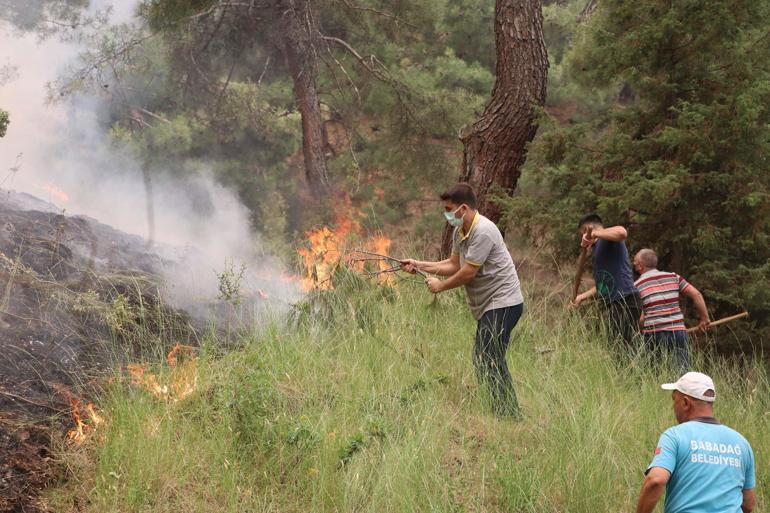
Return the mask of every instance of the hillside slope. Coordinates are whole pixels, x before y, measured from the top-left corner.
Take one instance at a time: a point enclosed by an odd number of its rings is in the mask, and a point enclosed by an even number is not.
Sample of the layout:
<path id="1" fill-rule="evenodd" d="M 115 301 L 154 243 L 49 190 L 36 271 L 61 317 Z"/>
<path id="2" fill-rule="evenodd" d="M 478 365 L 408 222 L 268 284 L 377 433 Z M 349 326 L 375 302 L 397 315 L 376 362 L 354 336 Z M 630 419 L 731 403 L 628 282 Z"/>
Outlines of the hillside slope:
<path id="1" fill-rule="evenodd" d="M 477 386 L 469 357 L 474 326 L 460 293 L 443 295 L 434 302 L 421 284 L 402 283 L 397 290 L 367 283 L 353 274 L 338 277 L 336 290 L 316 295 L 296 307 L 290 321 L 273 321 L 259 334 L 243 335 L 244 348 L 216 358 L 206 348 L 196 361 L 195 392 L 179 402 L 161 399 L 119 374 L 105 389 L 99 405 L 106 422 L 84 446 L 62 446 L 69 479 L 47 495 L 45 504 L 54 511 L 132 512 L 293 511 L 355 511 L 359 512 L 476 511 L 588 512 L 633 510 L 642 475 L 661 431 L 674 423 L 670 395 L 659 388 L 661 381 L 675 378 L 674 372 L 651 370 L 642 357 L 631 359 L 609 350 L 592 317 L 570 317 L 544 303 L 529 302 L 508 356 L 526 419 L 520 423 L 494 418 Z M 718 417 L 745 434 L 755 447 L 759 483 L 767 482 L 770 444 L 768 376 L 761 364 L 706 360 L 699 352 L 696 366 L 713 374 L 719 390 Z M 159 362 L 153 367 L 161 383 L 172 382 L 175 368 Z M 758 511 L 767 506 L 766 493 L 760 486 Z"/>
<path id="2" fill-rule="evenodd" d="M 25 506 L 41 487 L 54 477 L 49 444 L 52 426 L 55 432 L 69 422 L 73 401 L 83 401 L 76 395 L 93 393 L 92 378 L 105 372 L 117 360 L 140 352 L 144 344 L 153 344 L 152 333 L 185 341 L 191 334 L 185 317 L 163 306 L 158 293 L 158 270 L 164 263 L 159 256 L 148 250 L 142 238 L 120 232 L 86 217 L 64 215 L 53 206 L 29 195 L 0 191 L 0 354 L 0 452 L 0 511 L 28 511 Z M 162 316 L 168 322 L 162 327 L 155 321 Z"/>

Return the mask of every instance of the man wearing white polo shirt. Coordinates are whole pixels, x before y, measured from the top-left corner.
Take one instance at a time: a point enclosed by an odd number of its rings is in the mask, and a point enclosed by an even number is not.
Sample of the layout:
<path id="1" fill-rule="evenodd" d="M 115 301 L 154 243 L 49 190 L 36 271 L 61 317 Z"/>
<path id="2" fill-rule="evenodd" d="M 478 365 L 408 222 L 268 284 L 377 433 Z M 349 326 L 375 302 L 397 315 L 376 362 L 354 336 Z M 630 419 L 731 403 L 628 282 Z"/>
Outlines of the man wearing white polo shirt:
<path id="1" fill-rule="evenodd" d="M 637 513 L 652 513 L 665 488 L 666 494 L 663 513 L 750 513 L 755 507 L 755 465 L 753 452 L 748 442 L 741 434 L 722 424 L 713 416 L 713 403 L 716 397 L 715 387 L 710 377 L 699 372 L 687 372 L 677 382 L 661 385 L 664 390 L 672 390 L 673 407 L 679 425 L 670 428 L 663 433 L 654 452 L 654 458 L 647 469 L 637 505 Z"/>

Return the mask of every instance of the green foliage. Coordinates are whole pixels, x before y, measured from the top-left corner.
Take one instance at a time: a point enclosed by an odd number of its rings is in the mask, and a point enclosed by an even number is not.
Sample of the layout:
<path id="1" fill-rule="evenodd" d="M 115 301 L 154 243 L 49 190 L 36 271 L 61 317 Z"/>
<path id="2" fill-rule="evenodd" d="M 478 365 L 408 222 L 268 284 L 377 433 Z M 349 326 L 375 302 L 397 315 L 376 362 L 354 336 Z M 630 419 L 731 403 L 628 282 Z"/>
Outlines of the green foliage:
<path id="1" fill-rule="evenodd" d="M 302 182 L 301 125 L 279 31 L 280 21 L 270 9 L 260 9 L 260 16 L 252 16 L 244 4 L 218 9 L 213 1 L 144 0 L 138 9 L 140 26 L 136 33 L 106 32 L 90 39 L 98 45 L 83 56 L 85 64 L 105 62 L 104 56 L 118 55 L 107 59 L 122 84 L 126 102 L 113 104 L 111 129 L 116 143 L 129 146 L 151 172 L 188 174 L 211 168 L 221 182 L 238 190 L 245 204 L 252 210 L 255 227 L 282 241 L 301 235 L 324 216 L 307 207 L 308 196 Z M 404 214 L 419 216 L 419 211 L 404 206 L 433 195 L 457 176 L 461 146 L 456 136 L 461 126 L 474 120 L 483 110 L 494 80 L 493 1 L 437 0 L 416 3 L 374 0 L 330 1 L 316 3 L 319 31 L 346 41 L 375 66 L 376 76 L 342 46 L 319 39 L 316 43 L 319 62 L 317 81 L 323 113 L 329 128 L 328 165 L 337 190 L 351 197 L 355 206 L 368 214 L 363 224 L 374 227 L 402 223 Z M 128 52 L 120 51 L 128 38 L 138 41 Z"/>
<path id="2" fill-rule="evenodd" d="M 190 20 L 189 17 L 205 10 L 214 4 L 215 0 L 146 0 L 141 2 L 138 13 L 142 17 L 147 20 L 151 28 L 155 30 L 171 30 L 180 28 L 180 25 Z"/>
<path id="3" fill-rule="evenodd" d="M 217 273 L 219 295 L 219 299 L 227 302 L 235 306 L 240 304 L 242 297 L 242 285 L 246 267 L 242 262 L 240 265 L 236 266 L 234 262 L 227 262 L 223 271 Z"/>
<path id="4" fill-rule="evenodd" d="M 4 2 L 0 11 L 0 21 L 7 21 L 19 30 L 30 31 L 36 31 L 41 35 L 47 35 L 59 28 L 75 28 L 82 20 L 81 12 L 88 4 L 88 0 L 27 0 L 19 2 Z"/>
<path id="5" fill-rule="evenodd" d="M 624 97 L 603 107 L 595 116 L 570 126 L 551 126 L 532 147 L 528 167 L 529 193 L 513 201 L 512 212 L 537 238 L 545 238 L 563 256 L 573 256 L 577 250 L 574 225 L 581 214 L 596 210 L 610 223 L 630 224 L 630 249 L 648 246 L 658 250 L 662 267 L 687 276 L 704 293 L 715 316 L 748 308 L 760 329 L 755 344 L 770 334 L 770 312 L 765 284 L 770 280 L 770 176 L 766 169 L 766 157 L 770 149 L 770 65 L 767 60 L 770 1 L 744 2 L 691 0 L 672 4 L 628 2 L 601 3 L 589 24 L 578 30 L 569 58 L 571 73 L 589 96 L 595 90 L 625 91 Z"/>
<path id="6" fill-rule="evenodd" d="M 340 449 L 338 454 L 339 466 L 342 467 L 350 462 L 355 454 L 365 449 L 366 445 L 365 439 L 363 433 L 356 433 L 346 440 Z"/>
<path id="7" fill-rule="evenodd" d="M 10 120 L 9 115 L 6 111 L 0 110 L 0 138 L 6 135 L 8 124 L 9 126 Z"/>

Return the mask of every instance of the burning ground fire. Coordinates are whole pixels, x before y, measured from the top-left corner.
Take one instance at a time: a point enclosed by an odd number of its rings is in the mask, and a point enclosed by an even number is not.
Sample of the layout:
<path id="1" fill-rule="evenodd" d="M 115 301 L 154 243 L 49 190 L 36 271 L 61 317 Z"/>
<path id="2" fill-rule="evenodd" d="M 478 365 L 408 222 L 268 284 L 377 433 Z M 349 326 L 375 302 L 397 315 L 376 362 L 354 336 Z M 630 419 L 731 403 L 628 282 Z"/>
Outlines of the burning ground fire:
<path id="1" fill-rule="evenodd" d="M 177 343 L 167 356 L 166 360 L 169 368 L 169 372 L 163 385 L 157 375 L 148 371 L 147 364 L 129 364 L 127 368 L 132 384 L 145 390 L 157 398 L 171 402 L 179 402 L 192 394 L 196 390 L 198 379 L 198 368 L 195 348 Z"/>
<path id="2" fill-rule="evenodd" d="M 84 409 L 88 415 L 89 423 L 83 422 L 81 412 L 81 403 L 74 397 L 70 399 L 71 412 L 75 427 L 68 432 L 68 438 L 78 443 L 85 441 L 87 437 L 87 431 L 94 429 L 104 422 L 104 419 L 96 413 L 93 403 L 88 403 Z"/>
<path id="3" fill-rule="evenodd" d="M 147 371 L 147 364 L 132 364 L 127 366 L 132 385 L 140 387 L 159 399 L 171 402 L 179 402 L 192 394 L 196 389 L 198 378 L 198 371 L 196 349 L 190 346 L 184 345 L 178 343 L 165 358 L 170 370 L 163 385 L 156 374 Z M 67 435 L 68 439 L 80 444 L 89 438 L 90 433 L 105 422 L 104 417 L 97 412 L 93 404 L 89 402 L 83 407 L 82 402 L 64 386 L 58 386 L 57 391 L 69 402 L 71 415 L 74 425 Z"/>
<path id="4" fill-rule="evenodd" d="M 67 438 L 79 444 L 84 442 L 89 436 L 89 432 L 95 429 L 100 425 L 104 423 L 104 418 L 96 412 L 94 405 L 90 402 L 83 408 L 82 403 L 68 388 L 63 385 L 56 385 L 55 388 L 58 394 L 64 397 L 70 405 L 70 413 L 75 427 L 68 431 Z"/>
<path id="5" fill-rule="evenodd" d="M 366 260 L 376 260 L 376 266 L 380 272 L 371 274 L 375 274 L 380 282 L 392 284 L 394 276 L 387 272 L 393 265 L 382 259 L 374 258 L 370 259 L 360 258 L 355 258 L 355 251 L 351 252 L 349 246 L 355 240 L 360 239 L 361 226 L 355 219 L 338 211 L 334 230 L 326 226 L 306 233 L 310 245 L 297 251 L 302 260 L 304 272 L 300 280 L 301 287 L 306 291 L 319 290 L 329 290 L 333 288 L 332 277 L 339 266 L 343 264 L 359 272 L 363 272 L 367 270 Z M 393 241 L 383 236 L 374 236 L 363 240 L 363 248 L 372 253 L 387 254 Z"/>

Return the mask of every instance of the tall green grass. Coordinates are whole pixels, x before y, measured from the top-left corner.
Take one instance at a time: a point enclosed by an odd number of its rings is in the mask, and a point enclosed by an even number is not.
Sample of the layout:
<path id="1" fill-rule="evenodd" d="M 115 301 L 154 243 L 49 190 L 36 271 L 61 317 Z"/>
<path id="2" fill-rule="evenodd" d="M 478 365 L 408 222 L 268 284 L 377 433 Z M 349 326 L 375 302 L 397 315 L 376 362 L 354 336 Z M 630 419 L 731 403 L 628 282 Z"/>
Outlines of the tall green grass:
<path id="1" fill-rule="evenodd" d="M 197 393 L 176 404 L 164 403 L 119 378 L 105 388 L 99 405 L 108 421 L 84 447 L 61 446 L 67 477 L 44 498 L 55 511 L 132 512 L 304 512 L 313 511 L 400 512 L 425 511 L 588 512 L 633 510 L 639 486 L 660 432 L 674 423 L 670 396 L 657 385 L 676 378 L 675 373 L 611 351 L 592 317 L 567 316 L 559 302 L 527 302 L 524 317 L 515 331 L 508 359 L 526 419 L 520 422 L 494 418 L 483 390 L 478 388 L 470 358 L 475 324 L 459 291 L 433 299 L 420 285 L 403 284 L 395 291 L 342 275 L 335 291 L 316 296 L 296 308 L 289 321 L 273 321 L 242 336 L 242 348 L 218 355 L 213 338 L 203 347 Z M 711 373 L 718 385 L 717 416 L 747 436 L 757 456 L 759 511 L 765 508 L 768 467 L 770 403 L 768 375 L 760 363 L 730 363 L 696 356 L 696 367 Z"/>

